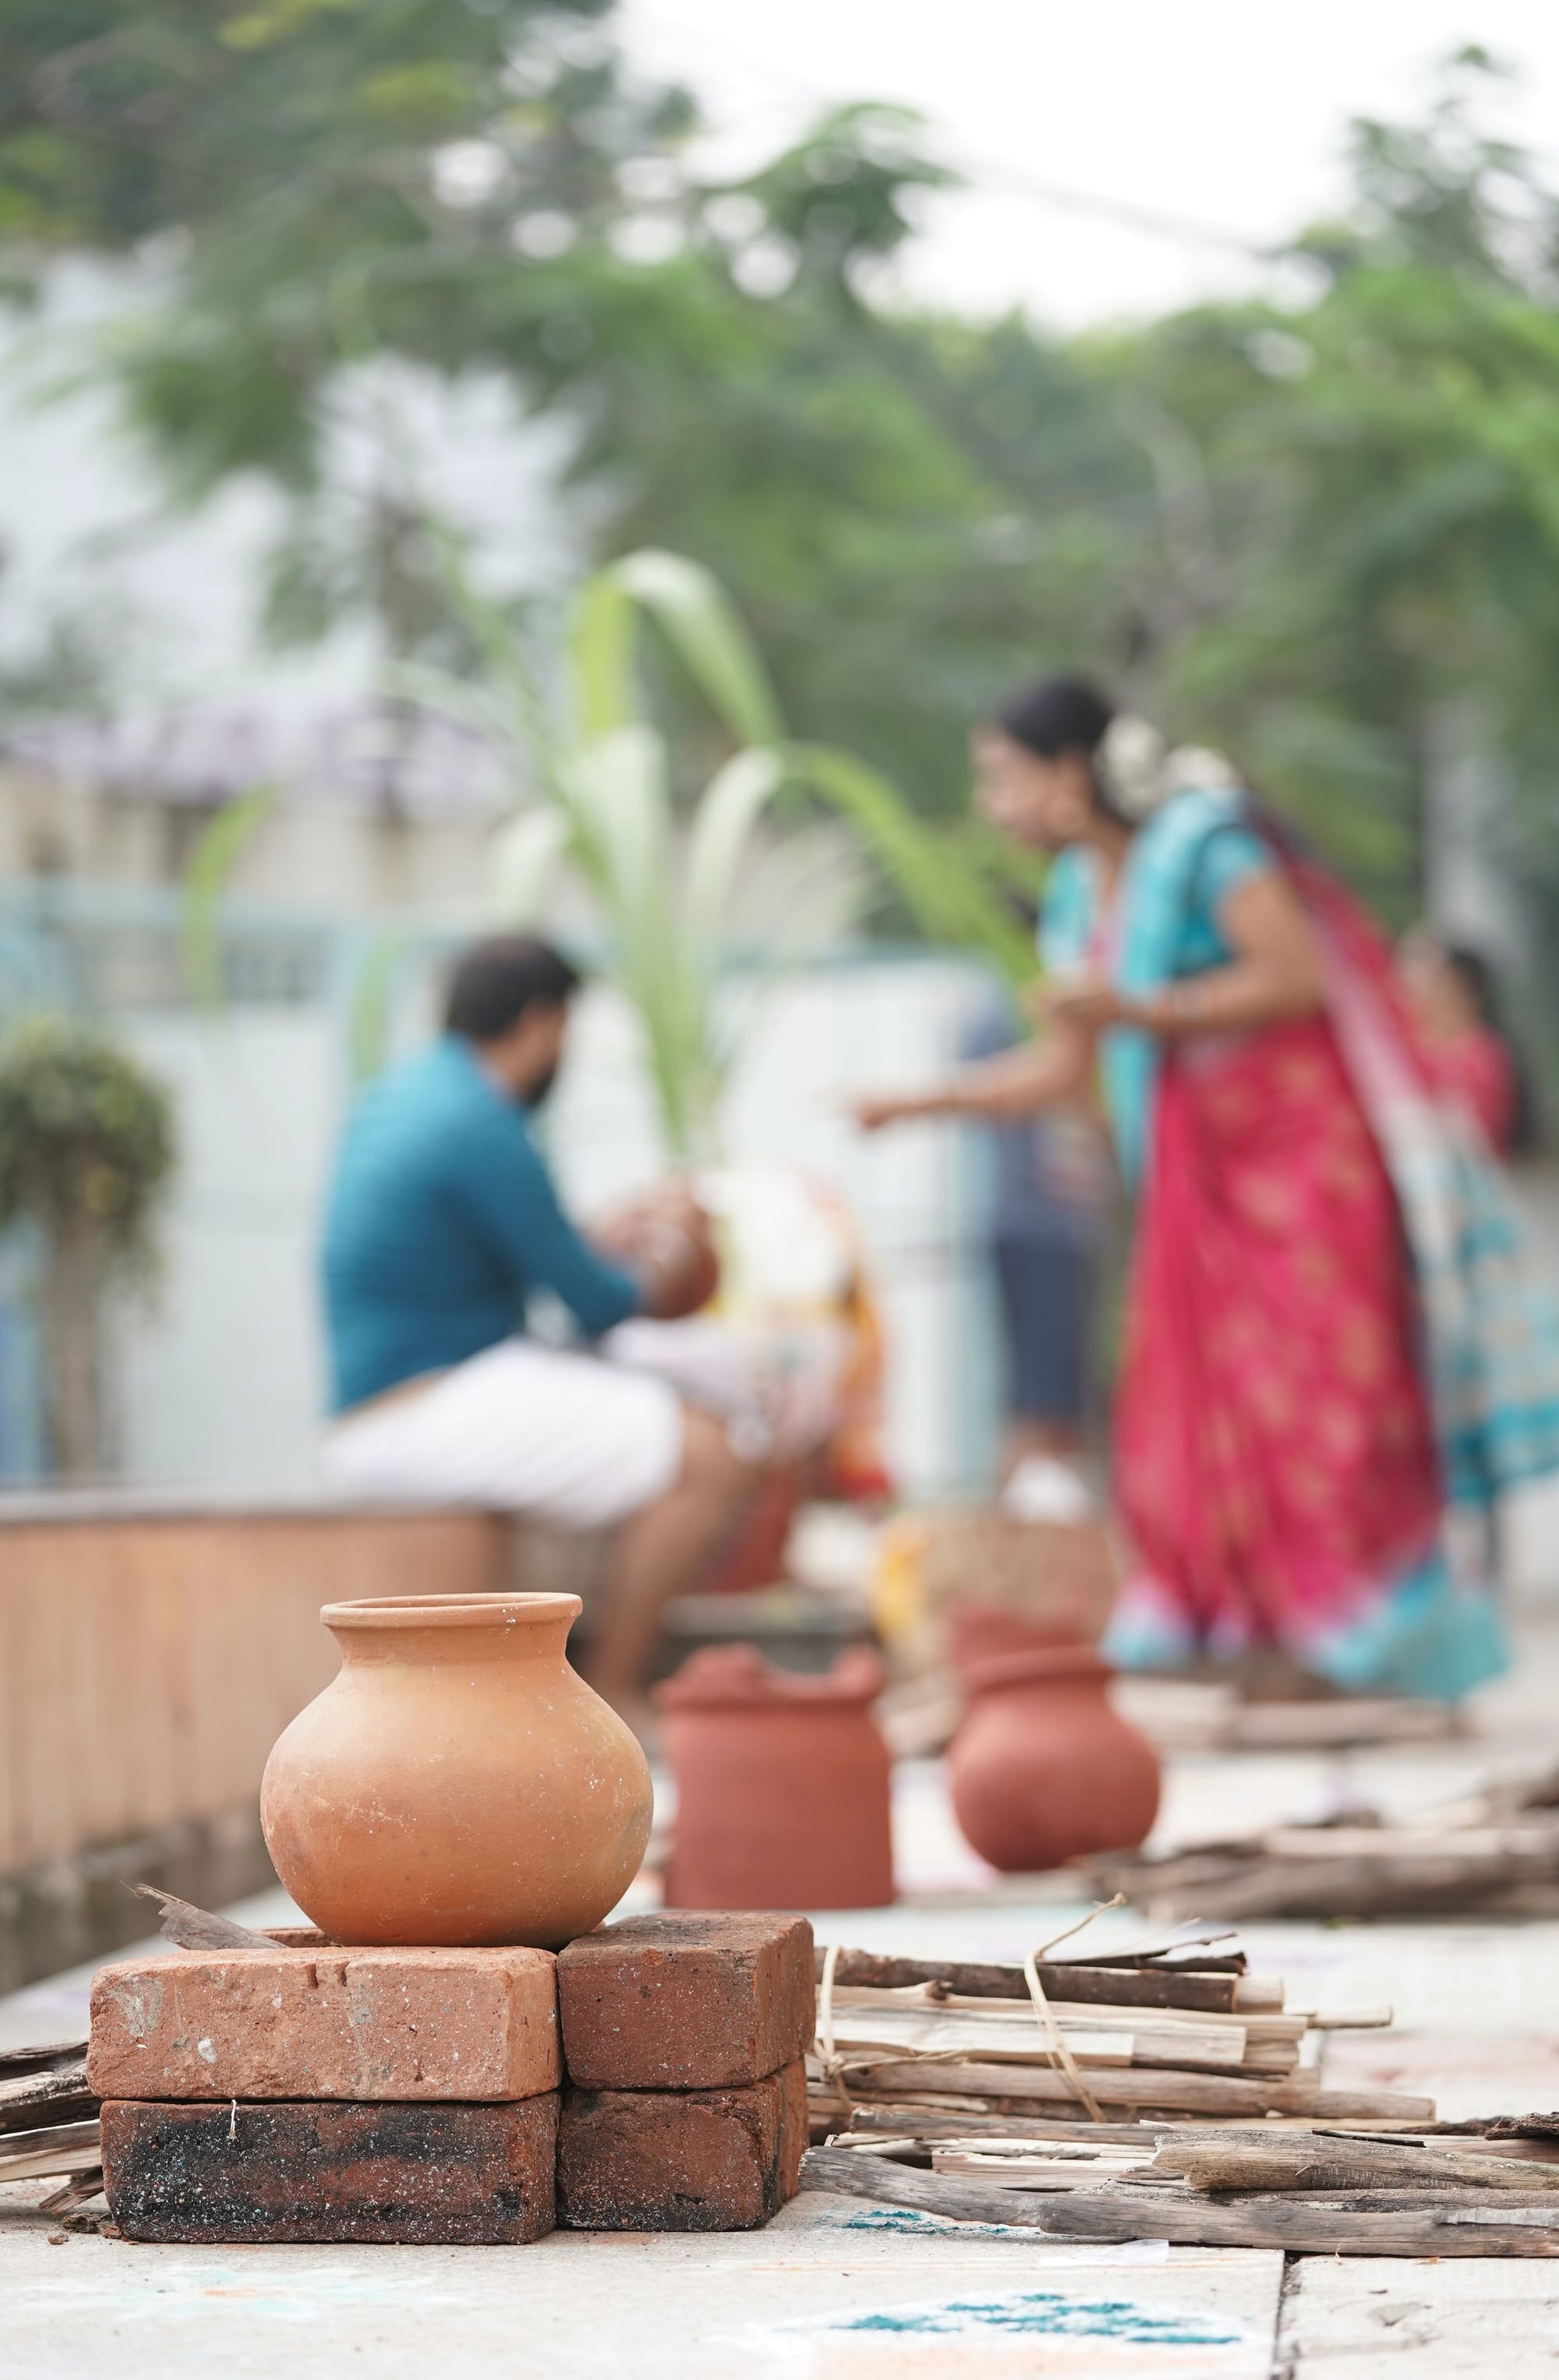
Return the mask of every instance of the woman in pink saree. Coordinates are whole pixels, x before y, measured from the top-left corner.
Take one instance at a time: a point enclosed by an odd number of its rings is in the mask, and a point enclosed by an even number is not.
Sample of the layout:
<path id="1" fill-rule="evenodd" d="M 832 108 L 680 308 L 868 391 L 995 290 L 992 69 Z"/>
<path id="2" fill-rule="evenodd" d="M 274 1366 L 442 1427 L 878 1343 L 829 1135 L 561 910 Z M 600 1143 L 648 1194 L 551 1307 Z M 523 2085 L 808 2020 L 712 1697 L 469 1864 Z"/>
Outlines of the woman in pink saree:
<path id="1" fill-rule="evenodd" d="M 1452 1501 L 1484 1508 L 1514 1482 L 1559 1467 L 1559 1333 L 1525 1277 L 1514 1225 L 1473 1140 L 1440 1105 L 1394 984 L 1389 951 L 1353 899 L 1255 807 L 1215 755 L 1168 753 L 1143 722 L 1118 719 L 1085 682 L 1062 678 L 1028 690 L 975 739 L 982 808 L 1013 838 L 1054 853 L 1041 925 L 1051 1030 L 1028 1049 L 966 1069 L 927 1094 L 865 1102 L 860 1121 L 873 1128 L 909 1114 L 1011 1116 L 1102 1089 L 1137 1219 L 1114 1428 L 1114 1492 L 1133 1560 L 1105 1646 L 1126 1667 L 1165 1667 L 1274 1653 L 1338 1687 L 1458 1697 L 1504 1667 L 1504 1633 L 1490 1583 L 1452 1562 L 1444 1521 Z"/>

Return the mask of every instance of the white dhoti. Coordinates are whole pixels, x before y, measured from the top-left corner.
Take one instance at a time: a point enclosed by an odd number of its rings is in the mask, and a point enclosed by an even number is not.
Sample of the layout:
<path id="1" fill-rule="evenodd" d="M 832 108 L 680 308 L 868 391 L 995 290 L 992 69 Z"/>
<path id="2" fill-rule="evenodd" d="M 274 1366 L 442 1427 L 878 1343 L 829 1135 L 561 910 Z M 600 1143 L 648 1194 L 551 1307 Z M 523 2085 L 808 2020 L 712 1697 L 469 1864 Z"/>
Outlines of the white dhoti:
<path id="1" fill-rule="evenodd" d="M 684 1430 L 682 1404 L 673 1386 L 650 1372 L 514 1337 L 440 1375 L 344 1416 L 328 1433 L 322 1463 L 328 1486 L 355 1499 L 384 1503 L 459 1503 L 522 1512 L 563 1531 L 609 1529 L 671 1490 L 681 1469 Z"/>

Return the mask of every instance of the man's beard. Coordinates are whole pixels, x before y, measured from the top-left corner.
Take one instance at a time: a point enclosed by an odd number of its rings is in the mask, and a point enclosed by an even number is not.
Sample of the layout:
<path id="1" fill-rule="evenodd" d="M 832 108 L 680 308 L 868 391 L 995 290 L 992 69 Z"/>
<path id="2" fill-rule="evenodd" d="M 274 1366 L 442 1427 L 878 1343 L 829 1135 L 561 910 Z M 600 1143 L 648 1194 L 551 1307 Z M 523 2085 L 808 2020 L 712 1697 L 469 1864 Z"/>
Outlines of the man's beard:
<path id="1" fill-rule="evenodd" d="M 557 1063 L 549 1067 L 518 1095 L 523 1105 L 531 1110 L 540 1109 L 550 1097 L 556 1083 L 559 1070 Z"/>

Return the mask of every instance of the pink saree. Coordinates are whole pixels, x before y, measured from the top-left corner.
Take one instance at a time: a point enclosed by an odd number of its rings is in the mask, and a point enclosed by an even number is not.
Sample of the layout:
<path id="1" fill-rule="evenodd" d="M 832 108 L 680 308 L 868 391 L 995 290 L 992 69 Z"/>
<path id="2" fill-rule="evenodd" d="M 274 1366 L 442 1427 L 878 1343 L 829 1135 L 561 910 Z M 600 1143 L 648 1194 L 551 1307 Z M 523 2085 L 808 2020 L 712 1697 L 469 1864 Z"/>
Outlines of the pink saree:
<path id="1" fill-rule="evenodd" d="M 1126 1668 L 1156 1668 L 1272 1645 L 1343 1686 L 1455 1698 L 1499 1671 L 1507 1658 L 1497 1602 L 1487 1580 L 1460 1573 L 1449 1558 L 1443 1522 L 1450 1504 L 1485 1512 L 1508 1488 L 1559 1468 L 1559 1319 L 1526 1264 L 1519 1229 L 1474 1137 L 1442 1102 L 1397 996 L 1386 945 L 1359 905 L 1240 796 L 1193 792 L 1177 796 L 1137 838 L 1113 925 L 1113 971 L 1124 987 L 1147 991 L 1186 970 L 1188 922 L 1206 914 L 1204 854 L 1231 825 L 1257 834 L 1304 899 L 1328 964 L 1327 1010 L 1302 1022 L 1162 1050 L 1128 1030 L 1107 1036 L 1102 1066 L 1118 1147 L 1139 1201 L 1115 1434 L 1115 1494 L 1136 1563 L 1106 1634 L 1106 1650 Z M 1083 876 L 1058 865 L 1047 899 L 1046 952 L 1065 959 L 1099 929 Z"/>

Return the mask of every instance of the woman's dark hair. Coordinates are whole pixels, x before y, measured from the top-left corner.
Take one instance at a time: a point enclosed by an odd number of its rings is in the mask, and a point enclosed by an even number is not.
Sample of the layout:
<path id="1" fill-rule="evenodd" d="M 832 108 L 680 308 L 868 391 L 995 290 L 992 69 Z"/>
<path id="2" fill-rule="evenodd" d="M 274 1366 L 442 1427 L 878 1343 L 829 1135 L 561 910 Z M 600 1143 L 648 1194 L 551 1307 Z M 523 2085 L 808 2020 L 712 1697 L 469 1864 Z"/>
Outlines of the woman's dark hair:
<path id="1" fill-rule="evenodd" d="M 1442 956 L 1473 1003 L 1481 1024 L 1503 1042 L 1511 1066 L 1514 1097 L 1509 1138 L 1509 1154 L 1519 1157 L 1533 1154 L 1541 1140 L 1540 1119 L 1532 1082 L 1520 1048 L 1505 1023 L 1498 979 L 1491 962 L 1482 952 L 1468 944 L 1442 942 Z"/>
<path id="2" fill-rule="evenodd" d="M 536 1004 L 561 1006 L 579 989 L 583 978 L 574 965 L 551 944 L 530 935 L 492 936 L 470 946 L 457 961 L 450 979 L 445 1015 L 445 1029 L 479 1044 L 495 1040 L 509 1031 L 530 1007 Z"/>
<path id="3" fill-rule="evenodd" d="M 1096 751 L 1114 719 L 1114 708 L 1097 687 L 1080 676 L 1059 675 L 1034 682 L 1017 693 L 998 711 L 995 722 L 1005 734 L 1040 757 L 1052 759 L 1066 750 L 1080 749 L 1090 755 Z"/>
<path id="4" fill-rule="evenodd" d="M 1097 686 L 1083 677 L 1065 674 L 1036 681 L 1014 696 L 997 713 L 995 724 L 1015 742 L 1047 760 L 1069 750 L 1082 751 L 1092 761 L 1114 717 L 1114 706 Z M 1094 803 L 1108 817 L 1125 826 L 1132 823 L 1110 798 L 1096 767 L 1091 772 Z"/>

